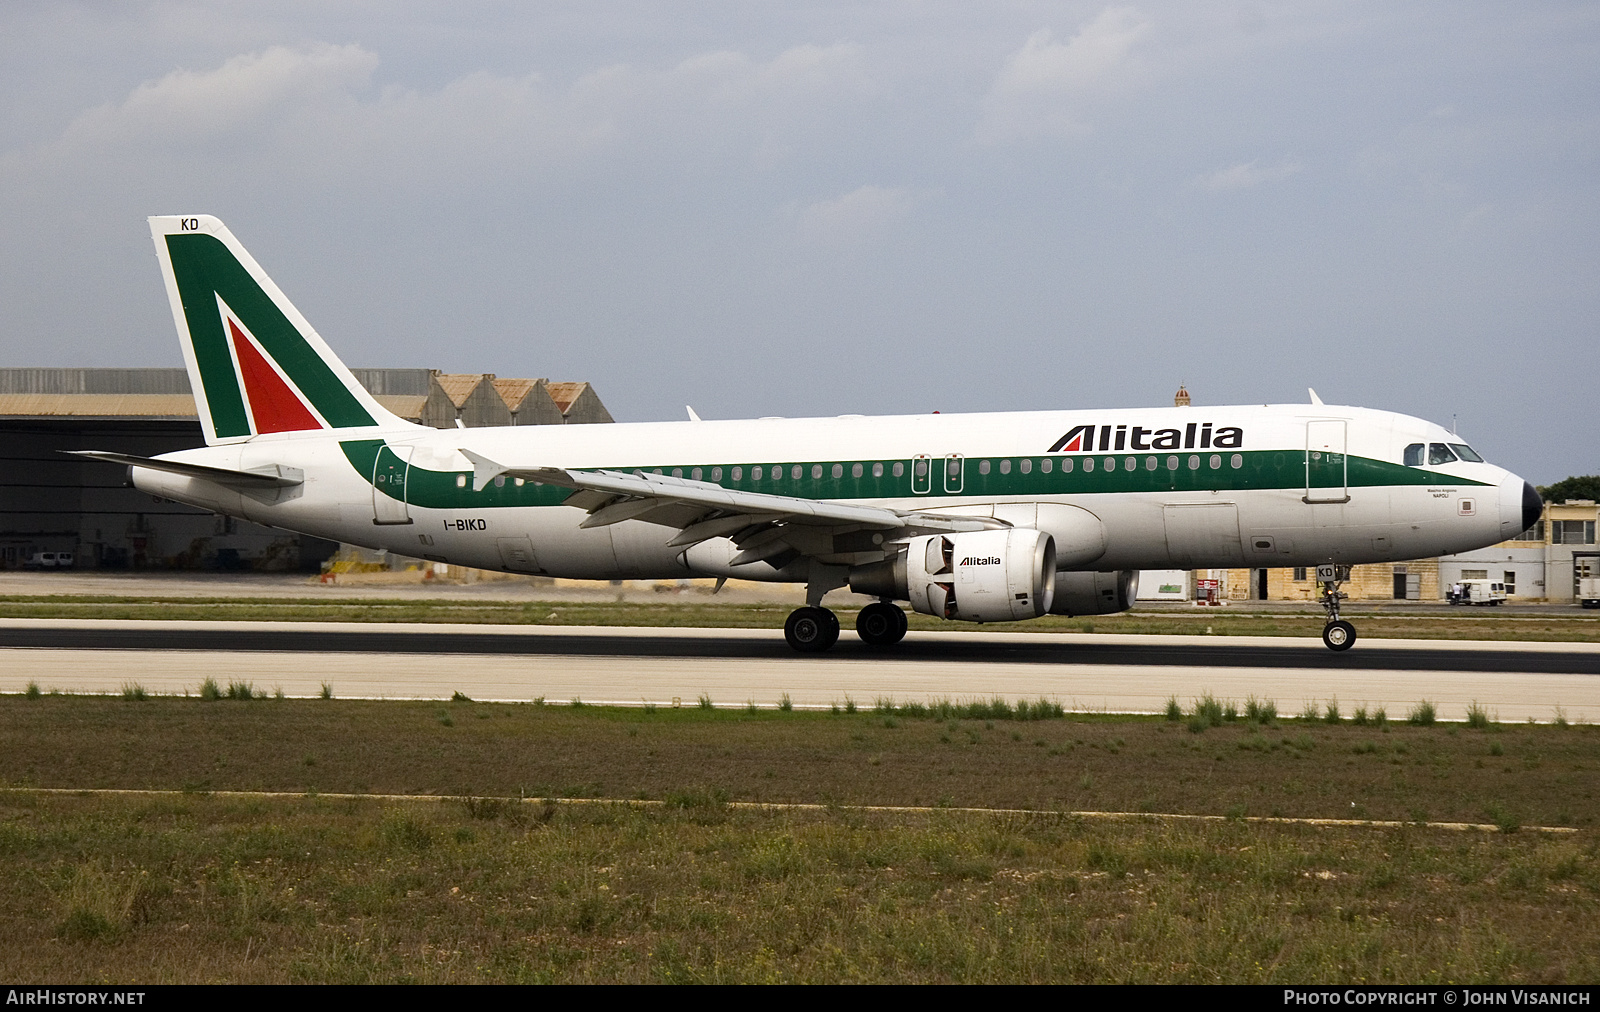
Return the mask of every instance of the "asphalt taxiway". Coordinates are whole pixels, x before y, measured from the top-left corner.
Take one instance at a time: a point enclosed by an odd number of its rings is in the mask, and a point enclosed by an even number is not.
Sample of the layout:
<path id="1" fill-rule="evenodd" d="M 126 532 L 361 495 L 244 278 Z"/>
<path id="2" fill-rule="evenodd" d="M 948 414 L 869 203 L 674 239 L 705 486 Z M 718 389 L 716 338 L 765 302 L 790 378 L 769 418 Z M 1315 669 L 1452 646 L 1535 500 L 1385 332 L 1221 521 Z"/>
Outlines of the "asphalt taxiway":
<path id="1" fill-rule="evenodd" d="M 130 682 L 156 693 L 196 692 L 203 679 L 251 681 L 257 689 L 314 697 L 327 682 L 340 697 L 441 699 L 457 691 L 476 699 L 692 704 L 703 694 L 719 705 L 775 705 L 786 693 L 796 706 L 868 705 L 881 696 L 900 700 L 1048 697 L 1076 710 L 1157 711 L 1175 694 L 1184 703 L 1204 692 L 1241 701 L 1250 696 L 1274 699 L 1281 714 L 1298 713 L 1308 701 L 1338 700 L 1347 714 L 1356 705 L 1383 706 L 1393 720 L 1424 698 L 1435 703 L 1442 719 L 1460 718 L 1474 701 L 1504 720 L 1600 720 L 1600 644 L 1490 641 L 1363 640 L 1345 654 L 1330 653 L 1315 639 L 1274 637 L 1152 636 L 969 631 L 914 632 L 894 649 L 869 650 L 847 630 L 837 647 L 823 655 L 796 655 L 777 631 L 763 630 L 285 622 L 178 622 L 0 619 L 0 692 L 20 692 L 32 681 L 46 691 L 114 693 Z"/>

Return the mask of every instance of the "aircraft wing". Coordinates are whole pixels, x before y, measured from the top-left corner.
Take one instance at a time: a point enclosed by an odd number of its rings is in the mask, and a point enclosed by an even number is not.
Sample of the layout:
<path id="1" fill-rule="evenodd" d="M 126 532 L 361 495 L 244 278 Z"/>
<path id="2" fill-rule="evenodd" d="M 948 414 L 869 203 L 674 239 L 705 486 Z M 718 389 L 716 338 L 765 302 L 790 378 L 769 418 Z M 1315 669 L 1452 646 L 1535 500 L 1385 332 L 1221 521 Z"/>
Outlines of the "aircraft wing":
<path id="1" fill-rule="evenodd" d="M 474 465 L 473 488 L 479 490 L 496 477 L 509 476 L 575 490 L 566 502 L 591 514 L 579 526 L 589 528 L 635 519 L 679 529 L 668 545 L 688 545 L 716 537 L 732 537 L 750 561 L 770 557 L 791 546 L 807 555 L 835 555 L 804 534 L 829 533 L 840 535 L 867 529 L 902 537 L 921 533 L 970 531 L 1007 526 L 1003 522 L 981 517 L 949 516 L 827 500 L 817 500 L 732 489 L 713 483 L 650 473 L 502 465 L 465 448 L 460 450 Z"/>

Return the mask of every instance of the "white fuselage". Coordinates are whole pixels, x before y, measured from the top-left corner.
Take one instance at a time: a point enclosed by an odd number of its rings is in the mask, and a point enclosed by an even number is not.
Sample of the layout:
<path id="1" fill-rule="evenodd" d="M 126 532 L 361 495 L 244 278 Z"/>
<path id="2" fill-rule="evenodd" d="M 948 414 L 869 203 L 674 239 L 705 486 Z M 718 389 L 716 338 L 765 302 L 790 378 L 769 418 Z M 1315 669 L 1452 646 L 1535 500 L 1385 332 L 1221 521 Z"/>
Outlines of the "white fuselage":
<path id="1" fill-rule="evenodd" d="M 1248 406 L 514 427 L 440 430 L 413 426 L 281 434 L 169 454 L 165 458 L 241 471 L 275 465 L 303 471 L 303 485 L 267 493 L 243 493 L 200 479 L 135 466 L 132 479 L 141 490 L 251 521 L 356 545 L 467 566 L 585 579 L 668 578 L 701 575 L 781 580 L 804 577 L 760 563 L 729 568 L 733 544 L 719 537 L 690 548 L 667 546 L 677 529 L 635 519 L 583 530 L 584 510 L 560 504 L 567 491 L 504 478 L 476 492 L 463 448 L 512 465 L 613 471 L 656 470 L 773 494 L 866 503 L 904 510 L 978 513 L 1018 522 L 1017 504 L 1050 503 L 1076 507 L 1099 519 L 1101 532 L 1053 531 L 1065 570 L 1308 566 L 1406 560 L 1473 550 L 1510 538 L 1522 529 L 1522 479 L 1493 464 L 1458 462 L 1423 468 L 1401 464 L 1406 444 L 1460 441 L 1438 425 L 1396 413 L 1322 405 Z M 1078 443 L 1049 452 L 1076 428 Z"/>

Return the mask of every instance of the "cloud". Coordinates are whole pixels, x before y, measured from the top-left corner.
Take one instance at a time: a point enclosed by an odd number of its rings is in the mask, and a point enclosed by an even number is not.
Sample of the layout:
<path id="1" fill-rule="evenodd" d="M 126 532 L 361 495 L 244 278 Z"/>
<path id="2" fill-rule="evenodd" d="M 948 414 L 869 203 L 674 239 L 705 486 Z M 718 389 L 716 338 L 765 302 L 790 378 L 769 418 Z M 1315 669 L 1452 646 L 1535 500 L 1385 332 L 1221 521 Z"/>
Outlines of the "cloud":
<path id="1" fill-rule="evenodd" d="M 361 46 L 317 43 L 298 47 L 277 46 L 231 58 L 209 71 L 178 70 L 135 87 L 124 99 L 81 112 L 54 140 L 0 155 L 0 178 L 26 176 L 46 184 L 64 170 L 92 175 L 115 163 L 123 177 L 169 178 L 174 172 L 209 178 L 236 172 L 277 173 L 410 187 L 470 172 L 483 179 L 592 164 L 596 154 L 636 164 L 771 163 L 806 147 L 798 138 L 832 121 L 835 110 L 870 87 L 854 44 L 793 46 L 764 61 L 730 50 L 707 51 L 664 67 L 605 65 L 558 86 L 536 73 L 518 77 L 475 70 L 435 88 L 370 87 L 380 58 Z"/>
<path id="2" fill-rule="evenodd" d="M 378 56 L 356 45 L 338 46 L 322 43 L 299 48 L 275 46 L 261 52 L 234 57 L 215 70 L 200 72 L 180 70 L 136 87 L 123 101 L 94 108 L 77 117 L 63 133 L 62 142 L 69 146 L 91 147 L 105 144 L 189 138 L 227 132 L 250 126 L 284 107 L 325 101 L 332 96 L 343 96 L 366 85 L 378 63 Z"/>
<path id="3" fill-rule="evenodd" d="M 880 235 L 909 214 L 918 200 L 931 195 L 904 188 L 890 188 L 873 185 L 865 185 L 835 198 L 815 201 L 797 212 L 797 226 L 802 235 L 814 241 L 860 240 Z"/>
<path id="4" fill-rule="evenodd" d="M 1035 32 L 1001 69 L 984 100 L 984 114 L 978 129 L 978 140 L 991 143 L 1017 140 L 1039 135 L 1070 135 L 1088 130 L 1082 106 L 1089 95 L 1115 87 L 1130 76 L 1134 44 L 1148 31 L 1149 23 L 1132 7 L 1107 8 L 1064 43 L 1056 42 L 1048 28 Z"/>
<path id="5" fill-rule="evenodd" d="M 1274 165 L 1262 166 L 1256 161 L 1236 164 L 1196 178 L 1190 181 L 1191 186 L 1213 192 L 1226 192 L 1252 188 L 1268 183 L 1280 182 L 1302 171 L 1303 165 L 1294 159 L 1286 159 Z"/>

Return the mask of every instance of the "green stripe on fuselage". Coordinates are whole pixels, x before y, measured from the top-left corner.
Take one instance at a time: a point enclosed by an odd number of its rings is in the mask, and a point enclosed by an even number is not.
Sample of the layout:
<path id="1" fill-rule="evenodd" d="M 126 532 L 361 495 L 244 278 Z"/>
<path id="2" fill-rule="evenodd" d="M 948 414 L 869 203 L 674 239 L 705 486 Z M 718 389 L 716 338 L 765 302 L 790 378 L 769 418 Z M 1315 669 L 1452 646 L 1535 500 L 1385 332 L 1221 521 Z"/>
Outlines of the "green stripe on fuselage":
<path id="1" fill-rule="evenodd" d="M 980 473 L 982 458 L 964 458 L 962 490 L 945 491 L 945 458 L 930 458 L 932 491 L 915 493 L 912 484 L 913 461 L 903 459 L 904 473 L 895 477 L 892 461 L 780 462 L 781 479 L 772 479 L 774 463 L 673 465 L 606 468 L 623 472 L 639 470 L 690 477 L 696 466 L 708 482 L 713 466 L 722 467 L 722 487 L 810 499 L 894 499 L 935 501 L 947 498 L 1039 498 L 1107 493 L 1198 492 L 1305 488 L 1305 452 L 1290 450 L 1223 452 L 1218 469 L 1210 468 L 1211 453 L 1199 455 L 1199 468 L 1189 469 L 1189 455 L 1178 455 L 1178 468 L 1168 469 L 1168 455 L 1055 455 L 1031 458 L 1031 473 L 1021 474 L 1020 458 L 1010 458 L 1010 474 L 1000 473 L 1000 458 L 989 459 L 989 474 Z M 405 482 L 407 502 L 423 508 L 460 509 L 558 505 L 572 494 L 571 490 L 529 482 L 519 486 L 511 477 L 473 492 L 471 471 L 433 471 L 411 466 Z M 1349 488 L 1407 485 L 1481 486 L 1486 483 L 1352 455 L 1348 458 Z M 352 466 L 370 483 L 379 451 L 394 458 L 382 440 L 355 440 L 340 443 Z M 874 462 L 885 465 L 882 477 L 872 476 Z M 1107 456 L 1116 458 L 1115 471 L 1104 468 Z M 1096 461 L 1093 472 L 1083 469 L 1086 458 Z M 853 466 L 861 463 L 864 475 L 852 477 Z M 1242 459 L 1240 468 L 1230 466 L 1235 452 Z M 835 463 L 842 468 L 841 478 L 831 476 Z M 752 469 L 762 467 L 763 479 L 755 480 Z M 1043 472 L 1041 462 L 1049 459 L 1051 472 Z M 795 465 L 802 469 L 800 479 L 792 477 Z M 820 465 L 822 476 L 814 479 L 812 470 Z M 732 478 L 735 467 L 742 471 L 739 480 Z M 1131 471 L 1125 464 L 1130 458 L 1136 463 Z M 1069 459 L 1073 470 L 1062 470 Z"/>

